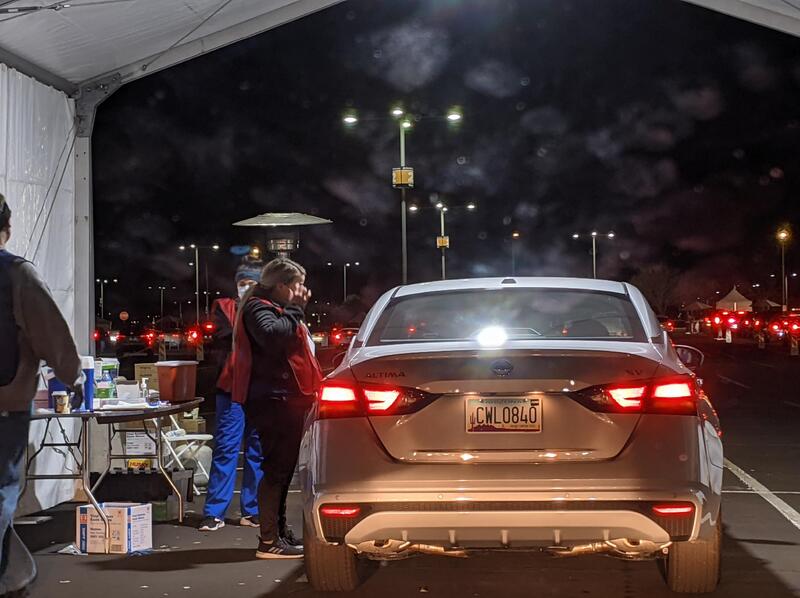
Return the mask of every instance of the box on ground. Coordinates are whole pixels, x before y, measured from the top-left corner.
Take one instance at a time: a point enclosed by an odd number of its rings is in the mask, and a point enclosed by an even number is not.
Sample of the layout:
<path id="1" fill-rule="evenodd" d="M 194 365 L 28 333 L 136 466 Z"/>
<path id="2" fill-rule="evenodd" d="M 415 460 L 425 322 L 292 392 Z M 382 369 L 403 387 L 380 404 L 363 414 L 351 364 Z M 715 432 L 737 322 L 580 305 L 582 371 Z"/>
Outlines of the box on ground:
<path id="1" fill-rule="evenodd" d="M 110 552 L 114 554 L 126 554 L 137 551 L 152 549 L 152 509 L 150 504 L 124 503 L 100 503 L 108 518 L 110 526 Z M 105 553 L 104 525 L 100 516 L 92 505 L 81 505 L 76 508 L 76 545 L 82 553 Z"/>

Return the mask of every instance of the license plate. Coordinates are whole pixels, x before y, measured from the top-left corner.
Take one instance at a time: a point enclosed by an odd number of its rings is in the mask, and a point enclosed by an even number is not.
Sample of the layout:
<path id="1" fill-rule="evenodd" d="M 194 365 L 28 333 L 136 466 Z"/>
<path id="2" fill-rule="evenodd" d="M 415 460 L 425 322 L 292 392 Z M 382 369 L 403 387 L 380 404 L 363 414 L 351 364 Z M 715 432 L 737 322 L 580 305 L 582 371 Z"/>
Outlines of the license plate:
<path id="1" fill-rule="evenodd" d="M 466 432 L 471 433 L 494 432 L 519 432 L 532 433 L 541 432 L 542 428 L 541 424 L 542 416 L 540 398 L 466 398 Z"/>

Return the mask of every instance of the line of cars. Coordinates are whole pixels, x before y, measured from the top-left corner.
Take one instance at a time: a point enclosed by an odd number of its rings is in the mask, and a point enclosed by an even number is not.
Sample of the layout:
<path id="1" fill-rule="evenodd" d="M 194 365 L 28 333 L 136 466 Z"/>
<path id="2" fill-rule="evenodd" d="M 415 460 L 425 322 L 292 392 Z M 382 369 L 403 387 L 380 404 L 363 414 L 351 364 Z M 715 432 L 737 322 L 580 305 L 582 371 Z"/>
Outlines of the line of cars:
<path id="1" fill-rule="evenodd" d="M 184 351 L 189 352 L 193 351 L 200 345 L 210 342 L 215 328 L 213 322 L 209 321 L 188 326 L 183 325 L 178 322 L 164 321 L 158 326 L 148 326 L 138 329 L 130 328 L 126 331 L 101 326 L 97 326 L 94 332 L 94 338 L 97 355 L 113 355 L 117 357 L 134 356 L 138 355 L 151 356 L 157 353 L 160 345 L 164 345 L 166 351 L 176 353 Z"/>
<path id="2" fill-rule="evenodd" d="M 758 313 L 742 311 L 718 310 L 704 317 L 703 324 L 704 329 L 714 336 L 724 336 L 728 332 L 735 336 L 751 338 L 763 332 L 766 342 L 786 342 L 793 338 L 800 339 L 800 313 Z"/>

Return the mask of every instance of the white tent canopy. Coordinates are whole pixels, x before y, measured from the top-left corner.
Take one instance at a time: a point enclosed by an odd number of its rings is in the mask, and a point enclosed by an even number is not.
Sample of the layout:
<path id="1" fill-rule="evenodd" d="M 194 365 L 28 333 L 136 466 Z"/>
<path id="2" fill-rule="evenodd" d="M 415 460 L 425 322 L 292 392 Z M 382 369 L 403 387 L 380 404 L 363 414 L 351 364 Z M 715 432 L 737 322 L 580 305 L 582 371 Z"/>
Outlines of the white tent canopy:
<path id="1" fill-rule="evenodd" d="M 5 193 L 14 212 L 13 250 L 28 255 L 43 273 L 73 329 L 82 354 L 92 352 L 91 332 L 94 324 L 94 270 L 91 163 L 91 130 L 96 107 L 120 85 L 270 29 L 343 0 L 86 0 L 0 0 L 0 140 L 0 192 Z M 687 0 L 693 3 L 800 36 L 800 12 L 780 0 Z M 39 497 L 42 509 L 57 501 L 57 496 Z"/>
<path id="2" fill-rule="evenodd" d="M 740 311 L 752 311 L 752 301 L 748 299 L 743 295 L 734 287 L 728 294 L 716 303 L 716 308 L 721 310 Z"/>

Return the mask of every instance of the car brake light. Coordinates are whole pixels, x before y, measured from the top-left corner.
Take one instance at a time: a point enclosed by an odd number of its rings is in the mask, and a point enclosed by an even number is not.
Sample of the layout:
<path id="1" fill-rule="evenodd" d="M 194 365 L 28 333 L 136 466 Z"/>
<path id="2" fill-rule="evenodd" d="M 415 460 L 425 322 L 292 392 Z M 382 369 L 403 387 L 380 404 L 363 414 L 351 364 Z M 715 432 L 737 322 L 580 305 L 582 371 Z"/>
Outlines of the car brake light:
<path id="1" fill-rule="evenodd" d="M 677 503 L 675 504 L 663 504 L 655 505 L 651 508 L 655 514 L 663 516 L 684 517 L 694 514 L 694 505 L 687 503 Z"/>
<path id="2" fill-rule="evenodd" d="M 728 321 L 729 324 L 734 324 L 736 323 L 736 319 L 734 318 L 729 318 Z"/>
<path id="3" fill-rule="evenodd" d="M 639 381 L 623 384 L 594 387 L 569 394 L 586 407 L 595 411 L 618 413 L 647 413 L 685 415 L 697 415 L 697 393 L 694 378 L 687 374 L 657 378 L 649 381 Z"/>
<path id="4" fill-rule="evenodd" d="M 355 417 L 363 414 L 360 396 L 360 389 L 354 385 L 338 382 L 324 382 L 319 395 L 319 417 L 322 419 L 342 417 Z"/>
<path id="5" fill-rule="evenodd" d="M 652 396 L 656 398 L 684 398 L 692 395 L 692 391 L 689 384 L 685 382 L 679 382 L 675 383 L 659 384 L 653 387 Z"/>
<path id="6" fill-rule="evenodd" d="M 338 505 L 334 506 L 330 505 L 325 505 L 320 508 L 320 514 L 327 518 L 354 518 L 359 516 L 361 512 L 361 508 L 356 505 L 351 506 L 349 505 Z"/>
<path id="7" fill-rule="evenodd" d="M 719 317 L 715 317 L 714 319 L 714 323 L 717 324 L 718 324 L 722 321 L 721 320 Z"/>
<path id="8" fill-rule="evenodd" d="M 94 331 L 93 335 L 93 339 L 96 341 L 99 340 L 100 336 L 100 335 L 99 331 Z"/>
<path id="9" fill-rule="evenodd" d="M 438 396 L 412 388 L 397 387 L 393 386 L 372 384 L 362 386 L 355 382 L 330 380 L 323 383 L 319 396 L 319 408 L 318 415 L 320 419 L 347 417 L 356 417 L 366 415 L 397 415 L 409 413 L 416 411 L 427 405 Z"/>
<path id="10" fill-rule="evenodd" d="M 778 331 L 779 330 L 779 326 L 777 324 L 773 324 L 772 327 L 772 328 L 774 331 Z"/>

